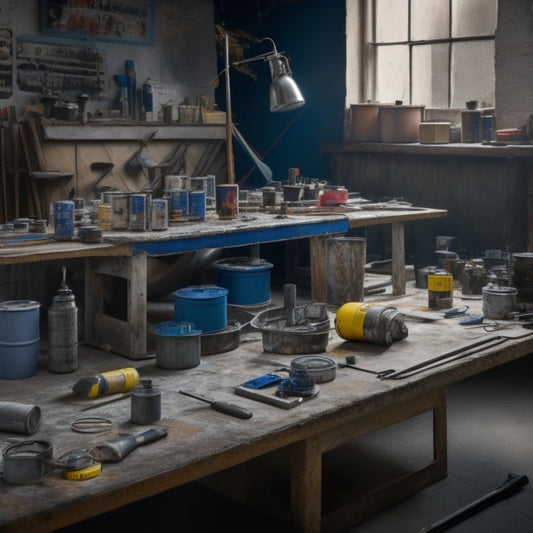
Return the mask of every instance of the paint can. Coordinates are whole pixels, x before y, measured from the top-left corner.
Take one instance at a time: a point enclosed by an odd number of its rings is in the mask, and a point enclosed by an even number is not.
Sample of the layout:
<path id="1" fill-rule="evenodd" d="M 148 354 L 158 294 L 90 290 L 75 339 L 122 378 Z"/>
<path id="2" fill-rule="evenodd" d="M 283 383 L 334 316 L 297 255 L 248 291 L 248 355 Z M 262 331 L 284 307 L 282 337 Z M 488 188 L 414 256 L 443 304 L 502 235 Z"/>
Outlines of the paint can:
<path id="1" fill-rule="evenodd" d="M 236 257 L 214 261 L 214 265 L 216 272 L 216 281 L 218 286 L 228 289 L 227 302 L 230 304 L 246 306 L 249 305 L 258 305 L 270 302 L 270 275 L 273 264 L 262 259 L 255 259 L 247 257 Z"/>
<path id="2" fill-rule="evenodd" d="M 187 216 L 189 213 L 189 195 L 187 190 L 177 189 L 173 189 L 165 192 L 168 193 L 170 200 L 169 210 L 171 219 L 172 217 Z"/>
<path id="3" fill-rule="evenodd" d="M 148 228 L 148 203 L 149 197 L 145 194 L 132 194 L 130 197 L 129 224 L 129 229 L 133 231 L 146 231 Z"/>
<path id="4" fill-rule="evenodd" d="M 168 205 L 168 200 L 165 198 L 152 198 L 151 219 L 151 229 L 155 231 L 159 231 L 168 229 L 168 212 L 169 210 Z"/>
<path id="5" fill-rule="evenodd" d="M 453 307 L 453 277 L 446 270 L 438 270 L 428 275 L 427 279 L 428 287 L 428 309 L 448 309 Z"/>
<path id="6" fill-rule="evenodd" d="M 216 212 L 220 219 L 235 219 L 238 215 L 238 199 L 239 195 L 238 192 L 239 188 L 237 184 L 222 184 L 216 186 Z"/>
<path id="7" fill-rule="evenodd" d="M 14 402 L 0 401 L 0 431 L 3 431 L 28 435 L 35 433 L 39 427 L 41 415 L 41 411 L 38 405 L 18 403 Z"/>
<path id="8" fill-rule="evenodd" d="M 111 205 L 107 204 L 101 204 L 97 206 L 97 223 L 99 227 L 103 230 L 111 230 Z"/>
<path id="9" fill-rule="evenodd" d="M 512 254 L 513 283 L 518 292 L 518 300 L 528 302 L 533 302 L 533 252 L 525 252 L 523 253 L 516 253 Z"/>
<path id="10" fill-rule="evenodd" d="M 173 293 L 174 297 L 174 320 L 177 322 L 192 322 L 196 327 L 204 333 L 208 333 L 224 330 L 227 326 L 227 297 L 228 291 L 226 288 L 210 285 L 192 286 L 177 290 Z"/>
<path id="11" fill-rule="evenodd" d="M 22 379 L 35 376 L 38 372 L 39 338 L 39 314 L 40 302 L 28 300 L 12 300 L 0 303 L 0 379 Z"/>
<path id="12" fill-rule="evenodd" d="M 206 212 L 206 195 L 205 191 L 195 190 L 188 191 L 189 197 L 189 215 L 196 217 L 202 220 L 205 220 Z"/>
<path id="13" fill-rule="evenodd" d="M 110 197 L 111 213 L 111 222 L 110 220 L 111 230 L 115 231 L 128 230 L 129 226 L 129 194 L 125 193 L 118 194 L 115 194 Z"/>
<path id="14" fill-rule="evenodd" d="M 195 328 L 194 324 L 190 322 L 176 322 L 171 321 L 158 324 L 155 328 L 154 333 L 156 340 L 156 366 L 169 369 L 186 369 L 195 367 L 199 365 L 201 361 L 201 337 L 202 331 Z"/>
<path id="15" fill-rule="evenodd" d="M 479 143 L 481 139 L 481 111 L 477 110 L 468 110 L 461 112 L 461 143 Z"/>
<path id="16" fill-rule="evenodd" d="M 54 234 L 57 239 L 67 240 L 74 237 L 74 201 L 54 201 Z"/>
<path id="17" fill-rule="evenodd" d="M 494 319 L 507 319 L 509 314 L 517 310 L 517 295 L 518 291 L 515 287 L 501 286 L 490 284 L 482 288 L 483 300 L 483 314 L 485 318 Z"/>

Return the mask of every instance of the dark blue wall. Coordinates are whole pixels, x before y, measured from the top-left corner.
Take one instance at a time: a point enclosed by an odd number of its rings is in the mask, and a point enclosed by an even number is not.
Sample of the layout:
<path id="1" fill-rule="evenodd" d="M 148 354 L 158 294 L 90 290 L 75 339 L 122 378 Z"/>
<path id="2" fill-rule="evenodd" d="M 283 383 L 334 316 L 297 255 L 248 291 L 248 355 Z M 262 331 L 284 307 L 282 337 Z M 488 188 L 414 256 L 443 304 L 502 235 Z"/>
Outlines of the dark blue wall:
<path id="1" fill-rule="evenodd" d="M 279 1 L 269 12 L 259 13 L 257 6 L 273 4 L 269 2 L 219 0 L 215 14 L 217 22 L 229 30 L 243 30 L 259 38 L 270 37 L 276 44 L 278 51 L 288 53 L 293 76 L 306 100 L 304 107 L 289 112 L 273 113 L 269 112 L 269 88 L 271 80 L 268 63 L 257 61 L 248 65 L 258 75 L 256 80 L 231 68 L 231 91 L 234 122 L 249 144 L 272 170 L 274 181 L 285 181 L 290 167 L 300 168 L 300 176 L 330 180 L 329 154 L 321 153 L 323 143 L 337 143 L 342 141 L 345 92 L 345 1 L 307 0 L 298 5 Z M 237 183 L 249 173 L 254 164 L 236 142 L 234 146 L 236 178 Z M 272 50 L 270 42 L 250 43 L 244 55 L 250 57 Z M 264 186 L 266 182 L 258 171 L 254 170 L 243 184 L 243 188 Z M 220 85 L 215 94 L 220 109 L 225 109 L 225 78 L 220 75 Z M 220 56 L 219 71 L 224 68 L 223 56 Z"/>

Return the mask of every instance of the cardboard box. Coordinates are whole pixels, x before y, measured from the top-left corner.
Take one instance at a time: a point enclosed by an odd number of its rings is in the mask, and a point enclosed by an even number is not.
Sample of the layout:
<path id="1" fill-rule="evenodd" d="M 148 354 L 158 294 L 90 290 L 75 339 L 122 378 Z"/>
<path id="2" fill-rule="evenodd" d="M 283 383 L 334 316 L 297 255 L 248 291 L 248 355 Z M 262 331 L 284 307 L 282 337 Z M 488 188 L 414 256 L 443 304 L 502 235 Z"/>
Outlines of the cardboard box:
<path id="1" fill-rule="evenodd" d="M 450 122 L 424 122 L 420 123 L 419 140 L 420 144 L 435 144 L 450 143 Z"/>

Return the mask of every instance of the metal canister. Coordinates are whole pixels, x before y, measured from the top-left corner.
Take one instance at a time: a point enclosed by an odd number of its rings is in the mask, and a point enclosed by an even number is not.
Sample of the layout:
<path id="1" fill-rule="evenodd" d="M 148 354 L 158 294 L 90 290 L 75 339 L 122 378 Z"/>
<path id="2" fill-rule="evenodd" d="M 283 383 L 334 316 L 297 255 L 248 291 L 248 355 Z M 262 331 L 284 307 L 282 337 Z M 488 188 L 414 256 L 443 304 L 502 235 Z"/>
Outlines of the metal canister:
<path id="1" fill-rule="evenodd" d="M 78 367 L 78 345 L 77 310 L 73 293 L 66 284 L 66 267 L 62 267 L 62 272 L 63 278 L 57 293 L 53 298 L 52 304 L 48 310 L 48 368 L 51 372 L 58 373 L 66 373 L 75 371 Z"/>
<path id="2" fill-rule="evenodd" d="M 206 195 L 205 191 L 193 190 L 188 192 L 189 196 L 189 214 L 192 216 L 197 217 L 201 220 L 204 220 L 206 215 Z"/>
<path id="3" fill-rule="evenodd" d="M 453 307 L 453 276 L 444 270 L 439 270 L 427 276 L 428 284 L 428 309 L 448 309 Z"/>
<path id="4" fill-rule="evenodd" d="M 153 86 L 152 82 L 150 78 L 146 78 L 143 84 L 142 91 L 142 97 L 143 107 L 146 114 L 146 120 L 153 120 Z"/>
<path id="5" fill-rule="evenodd" d="M 234 184 L 222 184 L 216 186 L 216 211 L 220 219 L 232 219 L 238 217 L 238 185 Z"/>
<path id="6" fill-rule="evenodd" d="M 121 194 L 117 194 L 110 197 L 111 211 L 111 229 L 116 231 L 119 230 L 127 230 L 129 227 L 129 194 L 125 193 Z"/>
<path id="7" fill-rule="evenodd" d="M 98 225 L 102 230 L 111 230 L 111 206 L 108 204 L 100 204 L 97 208 L 97 213 L 98 213 L 97 217 Z"/>
<path id="8" fill-rule="evenodd" d="M 131 422 L 138 424 L 147 425 L 160 420 L 161 416 L 161 392 L 152 385 L 152 381 L 148 379 L 139 380 L 139 385 L 133 388 L 131 392 Z"/>
<path id="9" fill-rule="evenodd" d="M 65 201 L 54 201 L 54 234 L 57 239 L 67 240 L 74 237 L 74 202 L 69 200 Z"/>
<path id="10" fill-rule="evenodd" d="M 482 288 L 483 300 L 483 314 L 485 318 L 496 319 L 506 319 L 510 313 L 516 311 L 517 307 L 517 289 L 513 287 L 499 286 L 490 284 Z"/>
<path id="11" fill-rule="evenodd" d="M 145 194 L 132 194 L 130 197 L 129 224 L 129 229 L 133 231 L 146 231 L 148 227 L 148 196 Z"/>
<path id="12" fill-rule="evenodd" d="M 168 200 L 165 198 L 152 198 L 151 220 L 151 224 L 152 230 L 157 231 L 164 230 L 168 229 Z"/>

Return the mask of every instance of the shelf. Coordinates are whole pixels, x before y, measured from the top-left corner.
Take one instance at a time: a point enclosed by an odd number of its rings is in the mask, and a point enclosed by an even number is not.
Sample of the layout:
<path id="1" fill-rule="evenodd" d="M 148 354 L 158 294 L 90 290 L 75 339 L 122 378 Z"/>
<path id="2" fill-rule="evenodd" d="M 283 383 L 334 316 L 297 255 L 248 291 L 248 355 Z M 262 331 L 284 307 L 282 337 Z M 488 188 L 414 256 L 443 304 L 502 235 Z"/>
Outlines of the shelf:
<path id="1" fill-rule="evenodd" d="M 43 132 L 45 141 L 138 141 L 148 139 L 154 141 L 161 140 L 165 141 L 172 140 L 226 140 L 226 130 L 225 125 L 217 124 L 166 124 L 159 122 L 152 123 L 127 121 L 121 122 L 114 121 L 113 123 L 99 122 L 90 122 L 85 125 L 78 123 L 51 124 L 46 122 L 42 124 Z"/>
<path id="2" fill-rule="evenodd" d="M 448 156 L 493 157 L 533 157 L 533 145 L 517 145 L 509 144 L 501 146 L 464 143 L 432 144 L 408 143 L 403 144 L 399 143 L 394 144 L 386 143 L 347 143 L 340 145 L 325 145 L 322 149 L 327 152 L 336 153 L 375 153 L 429 155 Z"/>

